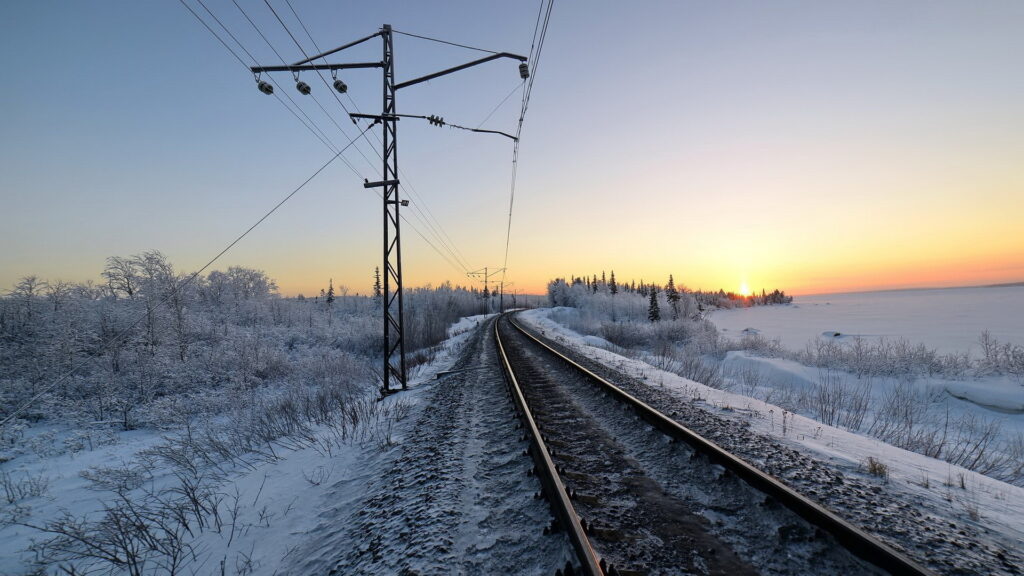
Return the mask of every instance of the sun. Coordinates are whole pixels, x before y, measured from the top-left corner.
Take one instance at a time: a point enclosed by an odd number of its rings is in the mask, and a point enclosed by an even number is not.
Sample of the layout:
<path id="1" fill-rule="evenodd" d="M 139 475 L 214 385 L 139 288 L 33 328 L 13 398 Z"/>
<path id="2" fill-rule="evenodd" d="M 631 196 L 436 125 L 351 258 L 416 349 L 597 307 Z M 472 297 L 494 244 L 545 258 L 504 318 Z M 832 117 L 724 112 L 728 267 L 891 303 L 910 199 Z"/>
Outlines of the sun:
<path id="1" fill-rule="evenodd" d="M 742 282 L 740 285 L 739 292 L 742 296 L 751 296 L 752 292 L 746 282 Z"/>

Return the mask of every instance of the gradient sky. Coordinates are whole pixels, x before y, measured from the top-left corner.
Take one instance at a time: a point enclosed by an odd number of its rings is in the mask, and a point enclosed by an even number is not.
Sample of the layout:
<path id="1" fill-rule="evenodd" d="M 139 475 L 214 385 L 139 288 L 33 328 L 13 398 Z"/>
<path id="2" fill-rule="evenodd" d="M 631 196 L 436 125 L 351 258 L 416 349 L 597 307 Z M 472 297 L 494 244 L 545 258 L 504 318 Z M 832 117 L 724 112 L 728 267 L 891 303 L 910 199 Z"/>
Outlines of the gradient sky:
<path id="1" fill-rule="evenodd" d="M 540 292 L 549 277 L 614 270 L 620 280 L 677 281 L 695 288 L 779 287 L 794 293 L 1024 281 L 1024 4 L 1016 0 L 887 2 L 573 2 L 557 1 L 524 132 L 508 274 L 516 289 Z M 175 0 L 0 2 L 0 62 L 6 75 L 0 102 L 0 288 L 28 274 L 71 280 L 97 279 L 106 257 L 158 248 L 184 271 L 201 266 L 332 155 L 273 98 L 257 92 L 252 76 Z M 264 268 L 288 294 L 318 292 L 330 279 L 365 293 L 380 259 L 381 203 L 347 167 L 337 162 L 219 262 Z M 512 147 L 505 138 L 439 129 L 411 119 L 399 123 L 401 170 L 473 269 L 502 263 Z M 320 46 L 326 49 L 372 33 L 386 22 L 401 30 L 498 50 L 528 53 L 538 5 L 518 2 L 351 2 L 291 0 Z M 398 92 L 398 110 L 475 126 L 518 82 L 516 64 L 497 62 Z M 477 53 L 396 35 L 396 70 L 399 81 L 475 58 Z M 467 282 L 462 269 L 445 263 L 412 229 L 404 229 L 404 260 L 407 283 Z M 207 4 L 261 62 L 280 63 L 229 0 L 207 0 Z M 262 1 L 240 1 L 288 61 L 302 56 Z M 363 112 L 380 110 L 379 71 L 356 71 L 343 75 Z M 335 142 L 347 143 L 310 98 L 298 95 L 285 74 L 277 79 Z M 487 128 L 515 131 L 517 95 L 488 122 Z M 309 82 L 321 103 L 352 133 L 336 102 L 318 80 Z M 379 42 L 354 50 L 347 61 L 379 59 Z M 366 159 L 346 153 L 361 175 L 373 176 Z M 284 0 L 271 0 L 291 24 Z"/>

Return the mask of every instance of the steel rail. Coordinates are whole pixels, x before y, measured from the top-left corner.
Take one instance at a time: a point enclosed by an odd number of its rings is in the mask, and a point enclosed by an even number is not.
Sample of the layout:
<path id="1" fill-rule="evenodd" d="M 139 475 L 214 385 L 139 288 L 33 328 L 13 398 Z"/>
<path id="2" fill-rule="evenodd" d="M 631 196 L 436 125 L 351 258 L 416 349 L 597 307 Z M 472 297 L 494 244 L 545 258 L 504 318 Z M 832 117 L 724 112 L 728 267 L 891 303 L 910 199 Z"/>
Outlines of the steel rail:
<path id="1" fill-rule="evenodd" d="M 550 454 L 513 371 L 500 336 L 499 324 L 505 315 L 500 315 L 494 323 L 494 333 L 503 370 L 509 390 L 522 420 L 530 437 L 530 446 L 529 451 L 535 463 L 536 471 L 548 500 L 565 530 L 581 564 L 580 571 L 586 576 L 605 576 L 600 566 L 600 560 L 584 531 Z"/>
<path id="2" fill-rule="evenodd" d="M 935 576 L 932 572 L 881 541 L 792 489 L 774 477 L 754 467 L 716 444 L 665 415 L 569 358 L 523 328 L 509 315 L 509 323 L 525 336 L 580 372 L 617 400 L 633 408 L 646 422 L 673 439 L 684 441 L 697 451 L 705 455 L 713 462 L 722 466 L 755 488 L 776 500 L 813 525 L 833 535 L 840 544 L 856 556 L 896 576 Z"/>

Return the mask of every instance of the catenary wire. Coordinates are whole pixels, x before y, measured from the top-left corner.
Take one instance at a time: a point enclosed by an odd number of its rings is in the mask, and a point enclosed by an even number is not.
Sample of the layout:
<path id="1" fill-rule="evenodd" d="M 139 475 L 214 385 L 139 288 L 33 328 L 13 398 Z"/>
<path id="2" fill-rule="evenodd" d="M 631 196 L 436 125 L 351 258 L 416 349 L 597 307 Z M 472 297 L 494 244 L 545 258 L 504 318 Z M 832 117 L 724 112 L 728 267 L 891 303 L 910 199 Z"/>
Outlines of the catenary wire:
<path id="1" fill-rule="evenodd" d="M 513 153 L 508 214 L 506 233 L 506 240 L 501 283 L 503 284 L 506 278 L 511 235 L 511 228 L 518 172 L 518 161 L 522 130 L 534 82 L 537 76 L 543 48 L 548 28 L 554 0 L 548 0 L 546 12 L 544 8 L 545 0 L 541 0 L 531 46 L 529 58 L 532 64 L 532 72 L 524 90 L 520 115 L 518 121 Z M 538 30 L 541 20 L 541 13 L 544 13 L 543 24 L 538 35 Z"/>

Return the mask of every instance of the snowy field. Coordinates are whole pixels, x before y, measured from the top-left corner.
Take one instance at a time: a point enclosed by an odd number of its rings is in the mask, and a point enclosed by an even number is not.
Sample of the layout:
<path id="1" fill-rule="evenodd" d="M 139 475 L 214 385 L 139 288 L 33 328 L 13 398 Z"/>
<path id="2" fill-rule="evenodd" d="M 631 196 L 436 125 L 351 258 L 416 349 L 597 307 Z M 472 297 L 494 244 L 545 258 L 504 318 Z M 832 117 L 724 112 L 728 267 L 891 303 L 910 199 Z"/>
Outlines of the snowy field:
<path id="1" fill-rule="evenodd" d="M 1024 341 L 1024 287 L 1001 287 L 900 291 L 800 297 L 793 304 L 714 311 L 710 316 L 724 337 L 740 341 L 751 335 L 780 340 L 783 350 L 735 350 L 727 353 L 722 366 L 730 374 L 754 373 L 761 384 L 748 386 L 747 394 L 770 400 L 779 387 L 801 390 L 816 390 L 829 377 L 846 390 L 864 390 L 869 399 L 867 412 L 878 412 L 876 407 L 902 390 L 916 395 L 915 405 L 931 404 L 930 414 L 935 432 L 940 432 L 937 417 L 956 424 L 958 429 L 970 428 L 969 434 L 993 437 L 1016 462 L 1019 483 L 1021 437 L 1024 433 L 1024 377 L 1020 370 L 1021 345 Z M 902 350 L 909 351 L 923 345 L 948 358 L 963 358 L 965 369 L 927 368 L 929 360 L 919 362 L 925 368 L 900 374 L 898 366 L 884 377 L 851 373 L 851 367 L 870 362 L 850 361 L 857 346 L 881 342 L 902 342 L 909 345 Z M 989 350 L 1010 350 L 1002 356 L 1012 365 L 1007 369 L 988 369 L 981 334 L 988 333 L 996 343 Z M 803 354 L 835 343 L 838 354 Z M 889 357 L 895 361 L 913 360 L 914 353 L 895 352 Z M 848 358 L 843 363 L 830 366 L 828 356 Z"/>
<path id="2" fill-rule="evenodd" d="M 794 304 L 718 310 L 709 316 L 726 336 L 736 336 L 746 329 L 752 329 L 769 338 L 780 338 L 783 346 L 792 350 L 800 350 L 810 341 L 827 333 L 837 333 L 847 337 L 862 336 L 868 338 L 903 338 L 913 343 L 921 343 L 942 353 L 968 351 L 977 356 L 979 352 L 979 337 L 983 331 L 989 331 L 996 340 L 1024 345 L 1024 286 L 1010 287 L 937 289 L 834 294 L 796 297 Z"/>

